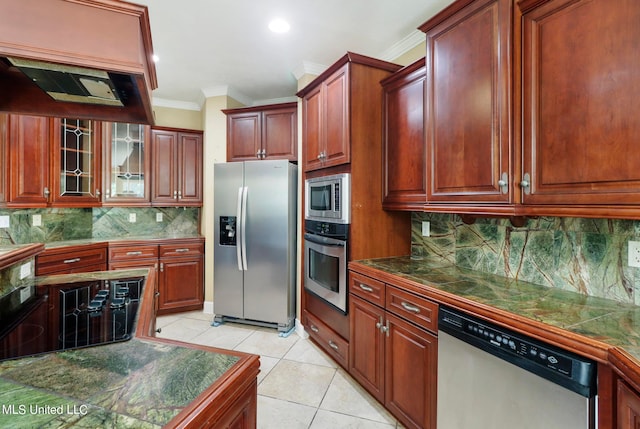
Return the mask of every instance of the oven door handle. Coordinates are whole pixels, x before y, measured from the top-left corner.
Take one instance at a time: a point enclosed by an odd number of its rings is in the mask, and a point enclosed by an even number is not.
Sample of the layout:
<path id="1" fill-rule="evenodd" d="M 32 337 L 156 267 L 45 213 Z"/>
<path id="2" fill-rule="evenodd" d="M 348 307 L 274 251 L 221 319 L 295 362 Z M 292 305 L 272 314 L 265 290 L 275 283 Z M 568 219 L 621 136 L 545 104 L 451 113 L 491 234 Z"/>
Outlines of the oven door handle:
<path id="1" fill-rule="evenodd" d="M 313 243 L 327 246 L 338 247 L 345 247 L 347 241 L 334 239 L 332 238 L 315 235 L 316 234 L 304 233 L 304 239 Z"/>

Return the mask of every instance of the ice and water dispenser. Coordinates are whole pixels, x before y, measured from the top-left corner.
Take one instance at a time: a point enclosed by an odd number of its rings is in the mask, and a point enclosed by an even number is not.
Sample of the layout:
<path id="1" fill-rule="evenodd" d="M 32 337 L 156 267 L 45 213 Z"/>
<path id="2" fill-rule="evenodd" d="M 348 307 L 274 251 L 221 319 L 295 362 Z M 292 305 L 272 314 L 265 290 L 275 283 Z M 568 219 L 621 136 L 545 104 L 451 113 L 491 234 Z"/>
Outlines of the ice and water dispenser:
<path id="1" fill-rule="evenodd" d="M 219 244 L 229 246 L 236 246 L 236 216 L 220 216 L 219 219 L 220 235 Z"/>

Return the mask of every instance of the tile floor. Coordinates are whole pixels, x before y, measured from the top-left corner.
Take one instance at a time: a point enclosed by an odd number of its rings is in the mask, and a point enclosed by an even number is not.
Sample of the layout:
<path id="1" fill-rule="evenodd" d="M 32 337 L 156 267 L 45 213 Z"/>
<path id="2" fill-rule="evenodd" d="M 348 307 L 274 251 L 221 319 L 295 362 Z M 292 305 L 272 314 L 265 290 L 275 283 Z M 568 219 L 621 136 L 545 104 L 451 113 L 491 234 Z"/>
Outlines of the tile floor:
<path id="1" fill-rule="evenodd" d="M 187 342 L 252 353 L 260 355 L 261 371 L 258 377 L 258 429 L 324 429 L 329 428 L 386 429 L 403 427 L 376 401 L 370 396 L 341 368 L 310 341 L 294 333 L 286 338 L 279 337 L 276 330 L 239 324 L 227 323 L 217 327 L 210 326 L 213 315 L 200 312 L 189 312 L 158 317 L 156 326 L 163 329 L 158 336 Z"/>

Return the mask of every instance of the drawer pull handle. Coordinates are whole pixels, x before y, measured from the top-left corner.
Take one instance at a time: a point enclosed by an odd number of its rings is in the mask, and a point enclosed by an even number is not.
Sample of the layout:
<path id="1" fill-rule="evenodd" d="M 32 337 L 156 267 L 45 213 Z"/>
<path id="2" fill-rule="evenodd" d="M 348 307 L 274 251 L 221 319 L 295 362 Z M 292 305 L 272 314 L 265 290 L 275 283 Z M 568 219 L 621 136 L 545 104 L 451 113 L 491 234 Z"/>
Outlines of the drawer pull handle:
<path id="1" fill-rule="evenodd" d="M 126 253 L 128 256 L 137 256 L 142 255 L 142 251 L 130 251 Z"/>
<path id="2" fill-rule="evenodd" d="M 360 283 L 359 286 L 361 289 L 367 292 L 373 292 L 373 288 L 362 283 Z"/>
<path id="3" fill-rule="evenodd" d="M 63 263 L 67 264 L 76 263 L 74 262 L 78 262 L 82 259 L 80 258 L 71 258 L 73 259 L 68 259 L 63 261 Z"/>
<path id="4" fill-rule="evenodd" d="M 191 250 L 188 248 L 179 248 L 174 251 L 177 253 L 181 253 L 188 252 Z"/>
<path id="5" fill-rule="evenodd" d="M 339 350 L 339 346 L 332 341 L 330 339 L 328 343 L 331 348 L 337 351 Z"/>
<path id="6" fill-rule="evenodd" d="M 315 333 L 318 333 L 319 331 L 319 330 L 316 326 L 312 325 L 310 325 L 310 329 Z"/>
<path id="7" fill-rule="evenodd" d="M 403 302 L 402 300 L 401 305 L 405 310 L 418 314 L 416 313 L 420 313 L 420 309 L 418 307 L 408 303 L 404 301 Z"/>

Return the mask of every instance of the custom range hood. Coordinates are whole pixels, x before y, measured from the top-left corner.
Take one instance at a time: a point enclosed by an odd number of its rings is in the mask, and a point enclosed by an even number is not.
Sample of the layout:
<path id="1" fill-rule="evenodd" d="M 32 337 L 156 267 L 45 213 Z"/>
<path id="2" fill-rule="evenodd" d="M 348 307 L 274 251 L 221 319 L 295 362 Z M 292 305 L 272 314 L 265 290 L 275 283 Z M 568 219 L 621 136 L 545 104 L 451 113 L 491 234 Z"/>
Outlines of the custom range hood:
<path id="1" fill-rule="evenodd" d="M 151 91 L 157 87 L 155 68 L 152 58 L 153 52 L 147 7 L 117 0 L 0 0 L 0 112 L 104 120 L 108 121 L 153 124 L 153 113 L 151 105 Z"/>

